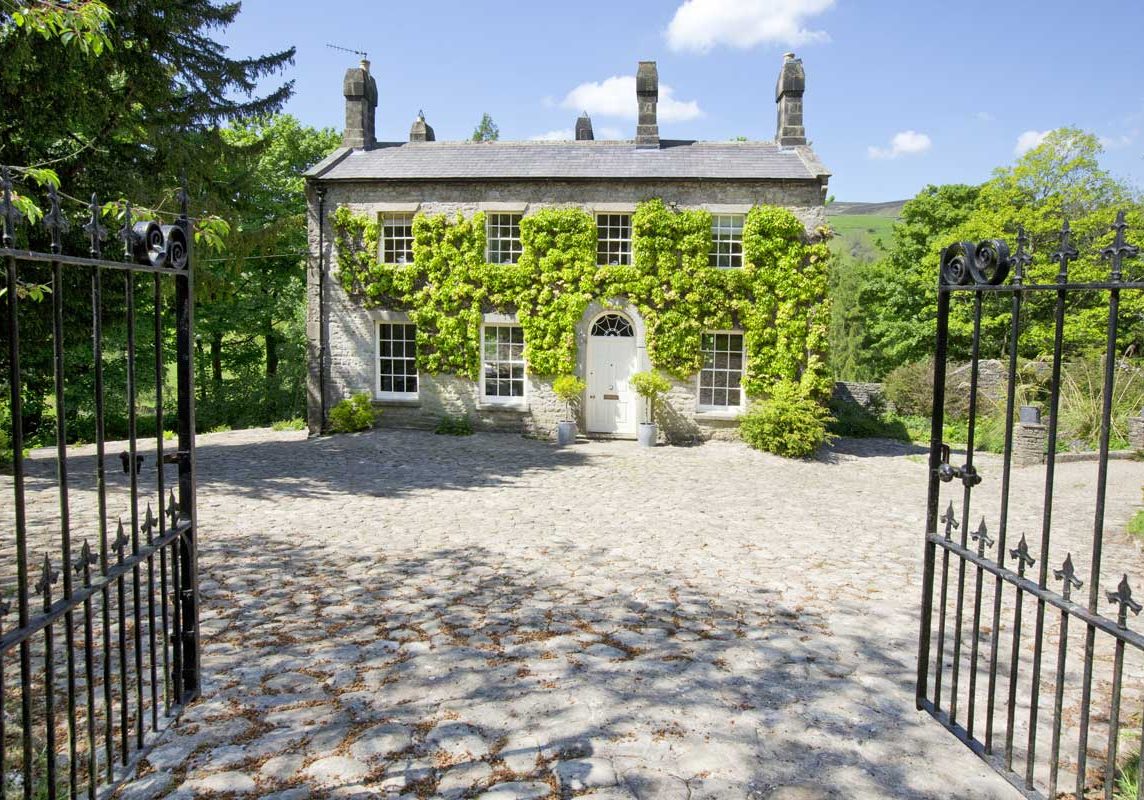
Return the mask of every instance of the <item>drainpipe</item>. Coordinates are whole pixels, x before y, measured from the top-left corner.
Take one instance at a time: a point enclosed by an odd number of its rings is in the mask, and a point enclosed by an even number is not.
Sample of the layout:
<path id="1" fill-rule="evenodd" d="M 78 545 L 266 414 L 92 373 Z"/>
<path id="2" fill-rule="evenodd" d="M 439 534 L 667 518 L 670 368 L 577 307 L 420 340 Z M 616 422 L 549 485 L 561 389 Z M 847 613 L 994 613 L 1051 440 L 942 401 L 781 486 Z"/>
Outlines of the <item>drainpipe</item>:
<path id="1" fill-rule="evenodd" d="M 325 306 L 325 285 L 324 226 L 326 187 L 319 185 L 316 190 L 319 202 L 318 207 L 319 246 L 318 261 L 319 273 L 318 277 L 319 333 L 319 381 L 320 403 L 320 425 L 319 432 L 324 434 L 327 424 L 326 368 L 327 330 Z"/>

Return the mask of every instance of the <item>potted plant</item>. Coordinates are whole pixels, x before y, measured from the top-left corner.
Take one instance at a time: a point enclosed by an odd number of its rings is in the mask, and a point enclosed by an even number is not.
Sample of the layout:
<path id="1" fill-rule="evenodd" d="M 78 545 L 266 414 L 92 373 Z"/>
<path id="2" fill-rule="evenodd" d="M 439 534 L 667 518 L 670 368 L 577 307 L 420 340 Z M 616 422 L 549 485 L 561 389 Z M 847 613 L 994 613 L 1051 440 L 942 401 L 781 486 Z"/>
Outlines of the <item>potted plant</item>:
<path id="1" fill-rule="evenodd" d="M 565 403 L 566 413 L 566 419 L 558 423 L 557 436 L 558 444 L 562 446 L 574 442 L 577 435 L 577 427 L 574 411 L 574 407 L 579 401 L 586 387 L 585 381 L 571 374 L 559 376 L 553 383 L 553 392 Z"/>
<path id="2" fill-rule="evenodd" d="M 661 395 L 665 394 L 670 390 L 671 385 L 667 378 L 653 370 L 636 373 L 631 377 L 630 382 L 632 387 L 640 397 L 645 399 L 647 412 L 646 417 L 647 421 L 639 424 L 638 440 L 641 446 L 648 447 L 656 447 L 658 430 L 655 421 L 655 413 L 660 401 Z"/>

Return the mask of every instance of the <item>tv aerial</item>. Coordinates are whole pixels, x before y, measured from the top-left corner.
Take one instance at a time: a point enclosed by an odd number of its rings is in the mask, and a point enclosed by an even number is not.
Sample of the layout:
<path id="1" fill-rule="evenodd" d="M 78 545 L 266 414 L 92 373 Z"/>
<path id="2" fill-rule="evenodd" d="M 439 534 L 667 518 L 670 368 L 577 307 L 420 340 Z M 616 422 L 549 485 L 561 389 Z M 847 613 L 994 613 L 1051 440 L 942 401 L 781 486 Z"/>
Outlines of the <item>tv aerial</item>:
<path id="1" fill-rule="evenodd" d="M 362 51 L 337 45 L 327 42 L 326 47 L 339 51 L 358 55 L 363 59 L 367 59 L 368 55 L 365 51 Z"/>

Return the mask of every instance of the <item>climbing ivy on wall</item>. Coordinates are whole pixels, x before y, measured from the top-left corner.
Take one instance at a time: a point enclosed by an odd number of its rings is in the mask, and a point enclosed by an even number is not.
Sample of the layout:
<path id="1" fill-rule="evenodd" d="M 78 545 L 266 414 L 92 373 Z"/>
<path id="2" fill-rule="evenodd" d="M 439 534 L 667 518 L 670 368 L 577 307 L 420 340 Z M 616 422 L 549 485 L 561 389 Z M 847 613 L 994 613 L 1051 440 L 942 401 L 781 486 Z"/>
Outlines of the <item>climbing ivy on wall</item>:
<path id="1" fill-rule="evenodd" d="M 482 212 L 469 218 L 417 215 L 413 222 L 414 262 L 406 266 L 379 263 L 379 223 L 342 206 L 332 215 L 339 280 L 346 291 L 367 306 L 406 310 L 417 327 L 419 368 L 428 373 L 449 372 L 477 379 L 480 368 L 480 329 L 485 311 L 516 312 L 525 335 L 526 355 L 532 373 L 549 376 L 573 372 L 576 364 L 576 327 L 591 301 L 628 299 L 645 319 L 649 360 L 655 366 L 684 379 L 702 367 L 701 334 L 705 330 L 742 329 L 748 356 L 744 387 L 749 396 L 764 396 L 778 380 L 797 380 L 807 395 L 824 400 L 830 388 L 826 359 L 829 313 L 826 291 L 829 251 L 824 242 L 808 242 L 802 224 L 786 209 L 760 205 L 747 212 L 743 232 L 743 269 L 716 269 L 707 265 L 711 246 L 711 216 L 704 210 L 675 211 L 656 198 L 640 204 L 632 217 L 633 263 L 629 266 L 597 266 L 594 216 L 579 208 L 543 209 L 521 219 L 522 255 L 516 265 L 485 264 L 485 221 Z"/>

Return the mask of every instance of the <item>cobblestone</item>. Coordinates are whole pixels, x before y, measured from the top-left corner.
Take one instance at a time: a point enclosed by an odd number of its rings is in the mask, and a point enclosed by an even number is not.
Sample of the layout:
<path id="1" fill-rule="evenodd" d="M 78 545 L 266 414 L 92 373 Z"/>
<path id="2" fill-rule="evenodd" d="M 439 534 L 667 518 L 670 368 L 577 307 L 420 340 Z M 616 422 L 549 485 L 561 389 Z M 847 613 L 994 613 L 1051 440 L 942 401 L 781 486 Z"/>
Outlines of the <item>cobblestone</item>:
<path id="1" fill-rule="evenodd" d="M 269 796 L 554 798 L 558 784 L 596 800 L 798 797 L 1017 798 L 1018 794 L 929 717 L 914 710 L 913 687 L 926 467 L 921 451 L 885 443 L 844 441 L 814 461 L 786 461 L 731 443 L 647 450 L 627 442 L 593 442 L 562 449 L 508 435 L 482 434 L 460 439 L 420 432 L 387 430 L 311 441 L 294 432 L 247 431 L 203 436 L 198 443 L 204 695 L 150 755 L 150 768 L 171 774 L 170 784 L 149 775 L 127 786 L 122 796 L 190 797 L 207 789 Z M 1139 586 L 1144 573 L 1138 549 L 1122 532 L 1140 497 L 1144 463 L 1111 461 L 1103 583 L 1111 588 L 1125 570 Z M 1094 463 L 1058 464 L 1052 564 L 1086 551 L 1092 527 Z M 1044 467 L 1014 468 L 1010 536 L 1039 534 Z M 32 529 L 51 532 L 55 498 L 51 454 L 37 453 L 28 466 Z M 984 455 L 977 465 L 986 482 L 975 493 L 975 515 L 996 516 L 1000 461 Z M 1138 699 L 1144 666 L 1126 665 L 1126 693 Z M 78 448 L 69 469 L 74 477 L 93 473 L 90 454 Z M 110 508 L 122 505 L 123 480 L 112 475 Z M 75 477 L 74 508 L 88 503 L 81 477 Z"/>

